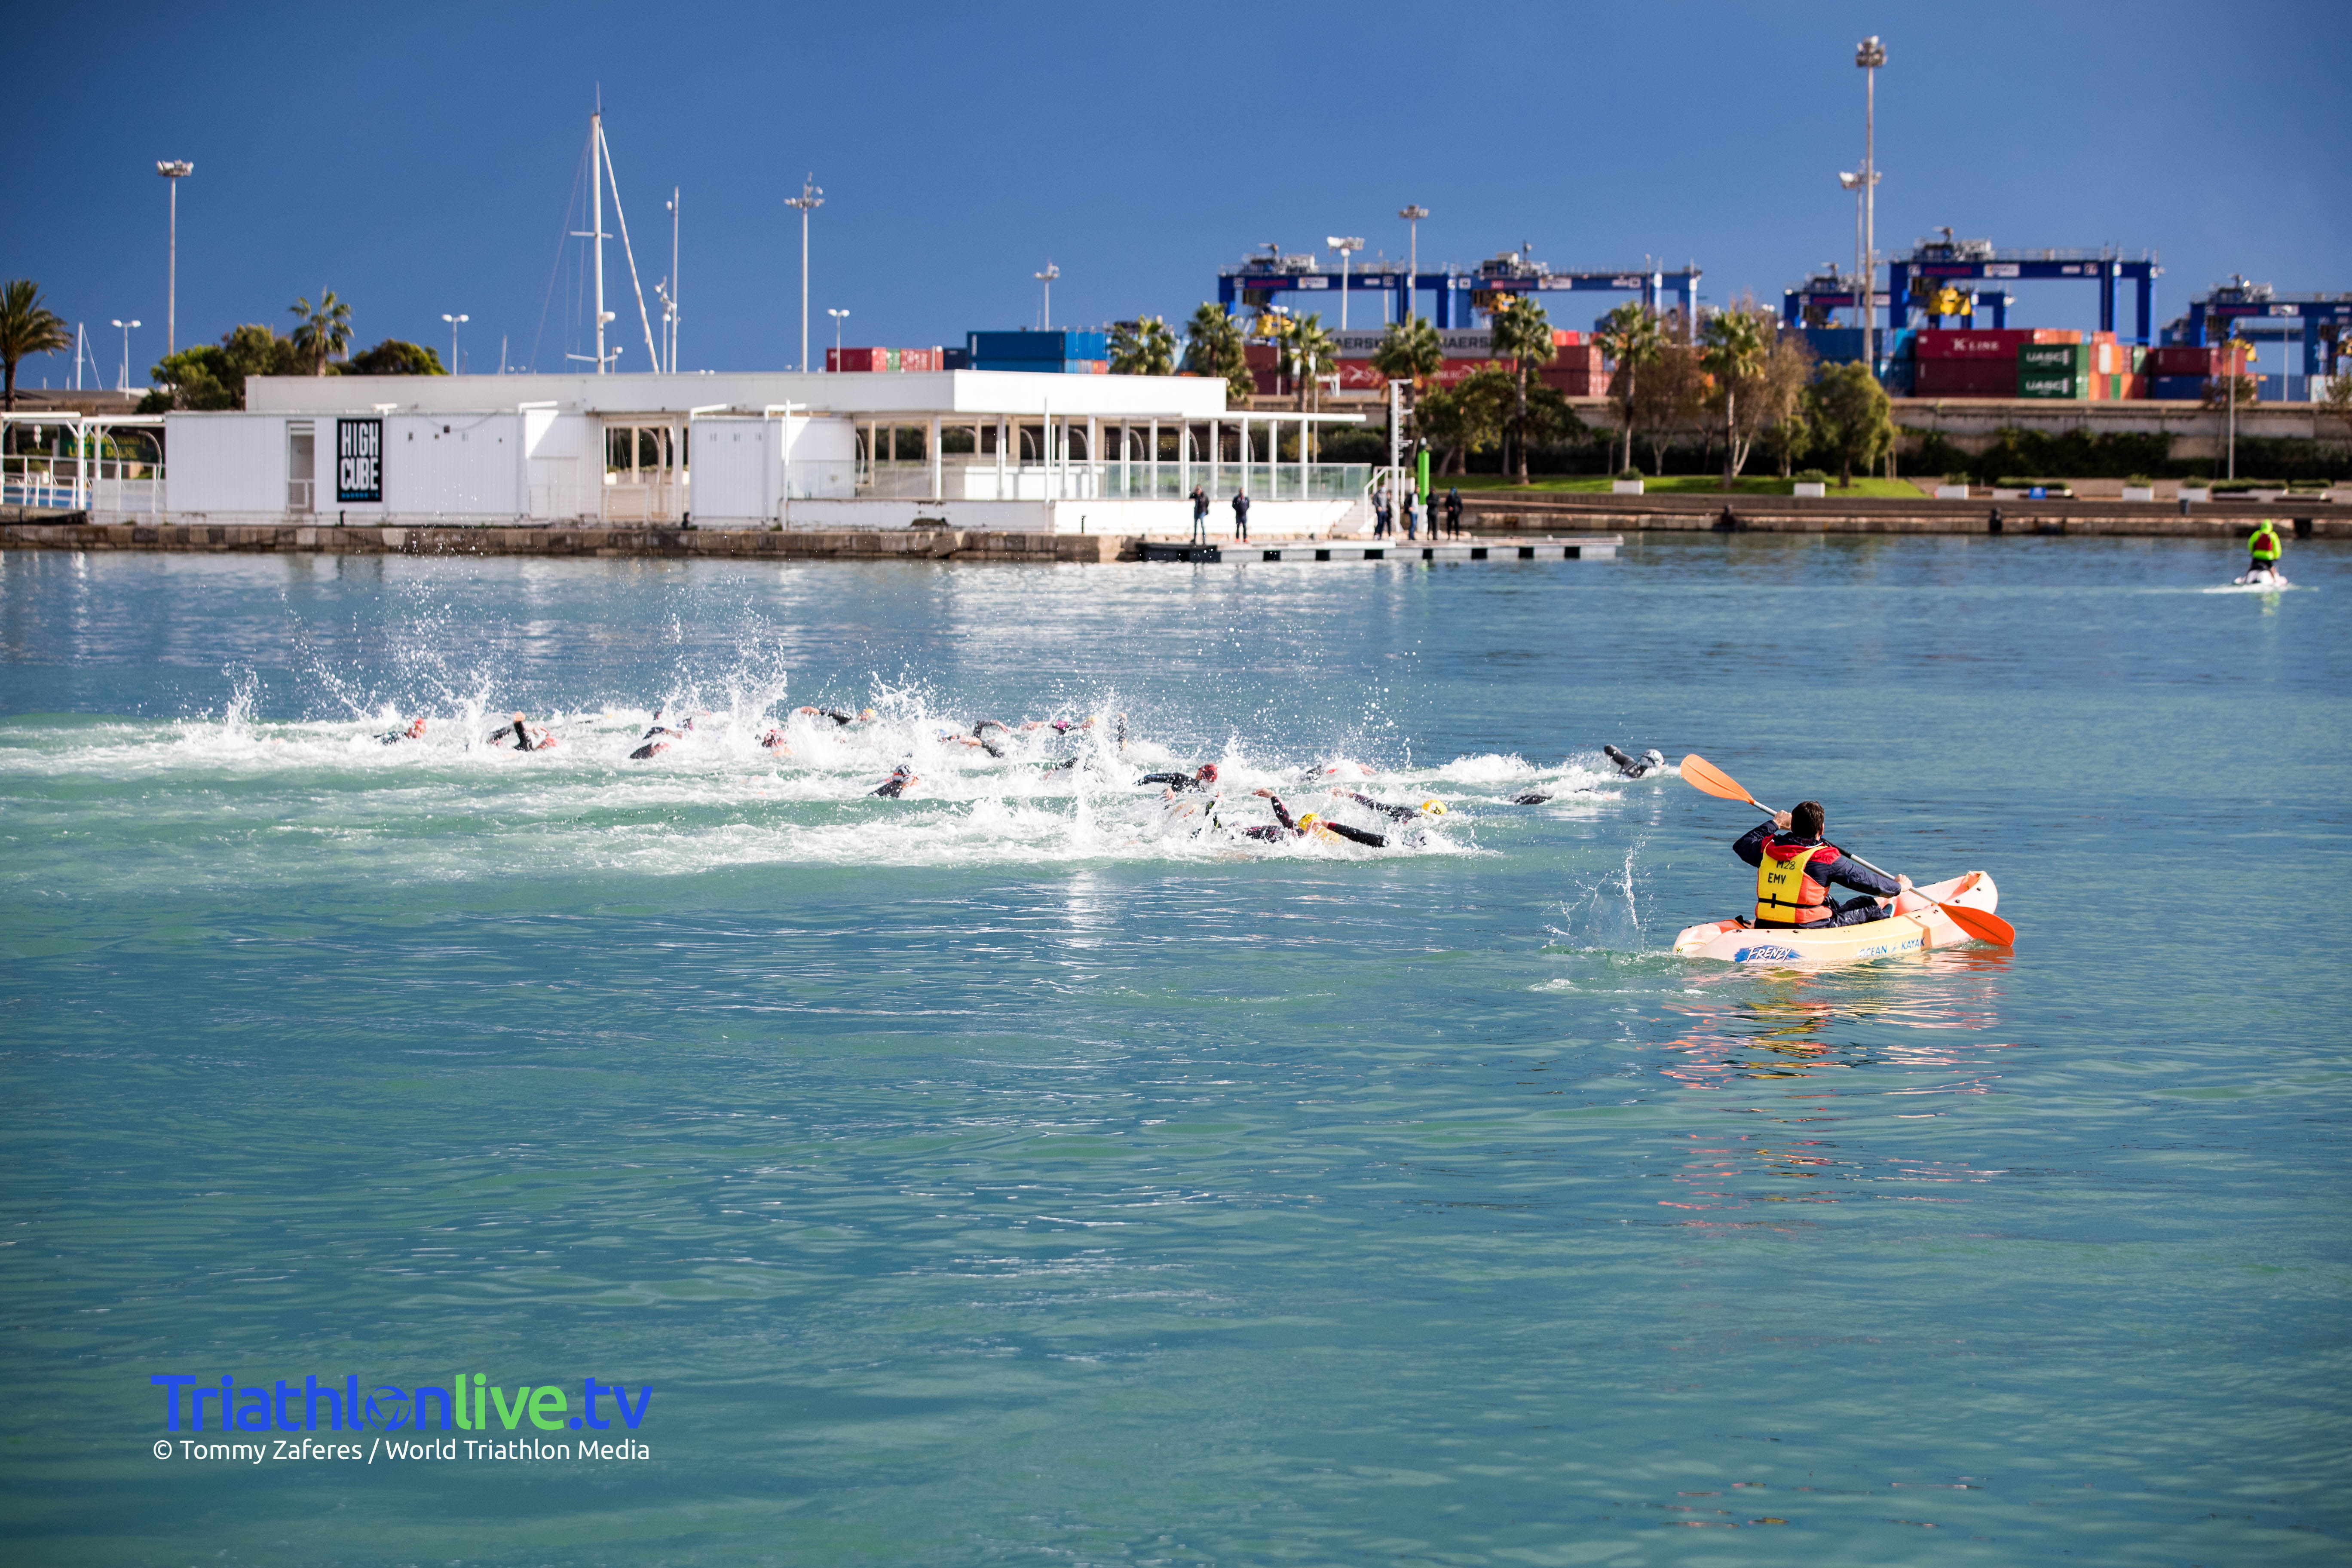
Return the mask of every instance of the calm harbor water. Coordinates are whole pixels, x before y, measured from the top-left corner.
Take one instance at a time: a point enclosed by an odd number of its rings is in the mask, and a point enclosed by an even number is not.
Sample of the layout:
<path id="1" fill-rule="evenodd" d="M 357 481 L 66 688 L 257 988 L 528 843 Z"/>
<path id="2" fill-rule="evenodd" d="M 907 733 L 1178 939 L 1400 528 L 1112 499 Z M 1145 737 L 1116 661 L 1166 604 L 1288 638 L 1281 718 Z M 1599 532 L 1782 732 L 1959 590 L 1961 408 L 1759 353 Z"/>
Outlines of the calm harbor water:
<path id="1" fill-rule="evenodd" d="M 2352 989 L 2339 949 L 2352 754 L 2352 552 L 2300 547 L 2289 595 L 2207 594 L 2243 564 L 2234 548 L 2147 541 L 1708 539 L 1647 542 L 1614 563 L 1036 568 L 0 555 L 0 1100 L 7 1134 L 0 1521 L 16 1560 L 50 1563 L 2341 1563 L 2350 1538 L 2347 1279 Z M 1769 802 L 1824 798 L 1833 837 L 1921 879 L 1990 869 L 2021 943 L 1830 972 L 1740 973 L 1673 959 L 1675 930 L 1740 908 L 1753 883 L 1727 849 L 1754 815 L 1667 777 L 1615 779 L 1601 743 L 1705 753 Z M 415 1389 L 479 1372 L 492 1387 L 650 1384 L 633 1460 L 164 1460 L 162 1376 Z M 1382 849 L 1247 840 L 1257 783 L 1364 827 L 1385 820 L 1299 781 L 1449 809 Z M 1215 827 L 1132 779 L 1213 759 L 1226 769 Z M 1020 732 L 999 758 L 939 737 L 944 724 L 1093 715 L 1097 729 Z M 473 743 L 518 707 L 563 741 L 530 756 Z M 785 753 L 758 741 L 801 703 L 877 710 L 870 724 L 793 719 Z M 658 758 L 628 761 L 656 706 L 697 722 Z M 903 759 L 922 780 L 900 801 L 867 795 Z M 373 739 L 422 713 L 423 742 Z"/>

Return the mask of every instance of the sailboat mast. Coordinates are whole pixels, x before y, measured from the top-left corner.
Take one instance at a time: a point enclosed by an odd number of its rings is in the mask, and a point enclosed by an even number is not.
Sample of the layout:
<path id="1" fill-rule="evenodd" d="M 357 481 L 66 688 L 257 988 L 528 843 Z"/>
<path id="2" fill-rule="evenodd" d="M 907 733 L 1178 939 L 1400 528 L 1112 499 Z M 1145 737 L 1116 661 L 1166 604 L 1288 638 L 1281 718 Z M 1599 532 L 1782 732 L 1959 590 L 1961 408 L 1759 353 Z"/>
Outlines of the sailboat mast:
<path id="1" fill-rule="evenodd" d="M 594 310 L 596 370 L 599 376 L 606 373 L 605 326 L 608 318 L 604 306 L 604 295 L 602 208 L 604 143 L 600 108 L 592 117 L 592 227 L 594 239 Z"/>

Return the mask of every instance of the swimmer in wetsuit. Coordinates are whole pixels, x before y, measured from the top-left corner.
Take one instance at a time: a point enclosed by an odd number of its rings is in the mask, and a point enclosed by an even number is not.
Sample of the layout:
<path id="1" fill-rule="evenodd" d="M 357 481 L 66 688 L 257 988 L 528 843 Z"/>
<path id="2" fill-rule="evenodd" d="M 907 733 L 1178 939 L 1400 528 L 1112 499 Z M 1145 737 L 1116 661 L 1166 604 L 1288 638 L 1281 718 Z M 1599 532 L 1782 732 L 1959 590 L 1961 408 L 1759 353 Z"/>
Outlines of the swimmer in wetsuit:
<path id="1" fill-rule="evenodd" d="M 1613 745 L 1604 743 L 1602 752 L 1617 768 L 1621 775 L 1629 779 L 1639 779 L 1651 773 L 1664 770 L 1667 766 L 1666 760 L 1660 752 L 1654 748 L 1645 751 L 1640 759 L 1636 759 Z"/>
<path id="2" fill-rule="evenodd" d="M 1405 805 L 1382 802 L 1356 792 L 1336 789 L 1330 792 L 1332 797 L 1348 799 L 1387 816 L 1397 822 L 1414 822 L 1425 816 L 1441 816 L 1446 814 L 1446 807 L 1439 801 L 1431 799 L 1415 805 Z"/>
<path id="3" fill-rule="evenodd" d="M 762 748 L 785 754 L 792 754 L 793 750 L 782 729 L 772 727 L 759 742 Z"/>
<path id="4" fill-rule="evenodd" d="M 812 706 L 803 706 L 796 710 L 801 715 L 831 719 L 836 725 L 845 727 L 858 723 L 874 721 L 876 711 L 868 707 L 854 714 L 839 709 L 821 709 Z"/>
<path id="5" fill-rule="evenodd" d="M 426 720 L 419 715 L 404 730 L 389 731 L 375 737 L 380 744 L 390 745 L 424 739 L 426 731 Z"/>
<path id="6" fill-rule="evenodd" d="M 1307 837 L 1311 834 L 1328 834 L 1374 848 L 1386 847 L 1386 837 L 1319 817 L 1316 813 L 1306 813 L 1294 821 L 1281 799 L 1269 789 L 1260 788 L 1252 793 L 1268 800 L 1278 824 L 1252 826 L 1241 830 L 1244 837 L 1267 841 L 1279 841 Z"/>
<path id="7" fill-rule="evenodd" d="M 875 797 L 899 799 L 906 789 L 919 782 L 918 776 L 913 771 L 910 763 L 901 763 L 885 783 L 870 794 Z"/>
<path id="8" fill-rule="evenodd" d="M 511 714 L 511 722 L 491 732 L 486 743 L 501 746 L 511 739 L 513 750 L 531 752 L 554 748 L 559 743 L 555 736 L 542 729 L 537 729 L 528 724 L 524 713 L 519 710 Z"/>
<path id="9" fill-rule="evenodd" d="M 1206 763 L 1192 773 L 1174 772 L 1142 775 L 1138 782 L 1143 784 L 1160 784 L 1166 786 L 1165 794 L 1170 795 L 1191 790 L 1213 788 L 1217 783 L 1219 772 L 1216 763 Z"/>

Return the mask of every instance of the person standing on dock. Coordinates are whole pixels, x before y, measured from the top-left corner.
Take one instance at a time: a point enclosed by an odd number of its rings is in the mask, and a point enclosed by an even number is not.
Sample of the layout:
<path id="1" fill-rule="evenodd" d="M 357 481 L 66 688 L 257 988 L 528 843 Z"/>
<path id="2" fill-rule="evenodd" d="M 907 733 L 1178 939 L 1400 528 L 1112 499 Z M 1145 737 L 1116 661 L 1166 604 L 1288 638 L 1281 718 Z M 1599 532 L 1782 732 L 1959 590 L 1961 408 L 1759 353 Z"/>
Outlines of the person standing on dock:
<path id="1" fill-rule="evenodd" d="M 1410 542 L 1417 538 L 1417 530 L 1414 492 L 1409 488 L 1401 498 L 1402 524 L 1405 539 Z"/>
<path id="2" fill-rule="evenodd" d="M 1382 489 L 1374 491 L 1373 505 L 1375 521 L 1372 532 L 1375 539 L 1386 538 L 1393 528 L 1393 513 L 1387 490 Z"/>
<path id="3" fill-rule="evenodd" d="M 1204 544 L 1208 542 L 1208 531 L 1207 522 L 1211 503 L 1203 487 L 1196 484 L 1192 492 L 1193 531 L 1192 543 Z"/>
<path id="4" fill-rule="evenodd" d="M 1462 535 L 1461 521 L 1463 510 L 1463 501 L 1457 488 L 1449 488 L 1444 505 L 1448 536 L 1457 539 Z"/>
<path id="5" fill-rule="evenodd" d="M 1249 539 L 1248 525 L 1248 514 L 1250 507 L 1250 500 L 1245 489 L 1237 489 L 1232 501 L 1234 521 L 1234 538 L 1236 542 L 1245 542 Z"/>

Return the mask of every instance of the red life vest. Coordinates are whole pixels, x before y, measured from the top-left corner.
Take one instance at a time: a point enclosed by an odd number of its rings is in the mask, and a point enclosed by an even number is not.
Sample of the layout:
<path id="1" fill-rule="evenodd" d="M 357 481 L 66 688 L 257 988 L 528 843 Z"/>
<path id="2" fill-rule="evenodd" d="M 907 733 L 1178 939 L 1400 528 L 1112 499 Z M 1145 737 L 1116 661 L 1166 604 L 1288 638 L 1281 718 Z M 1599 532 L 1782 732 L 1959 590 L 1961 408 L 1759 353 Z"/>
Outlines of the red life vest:
<path id="1" fill-rule="evenodd" d="M 1755 920 L 1759 923 L 1801 926 L 1826 921 L 1832 917 L 1828 886 L 1809 875 L 1810 861 L 1825 852 L 1834 860 L 1837 852 L 1826 844 L 1812 845 L 1783 844 L 1769 835 L 1760 847 Z"/>

